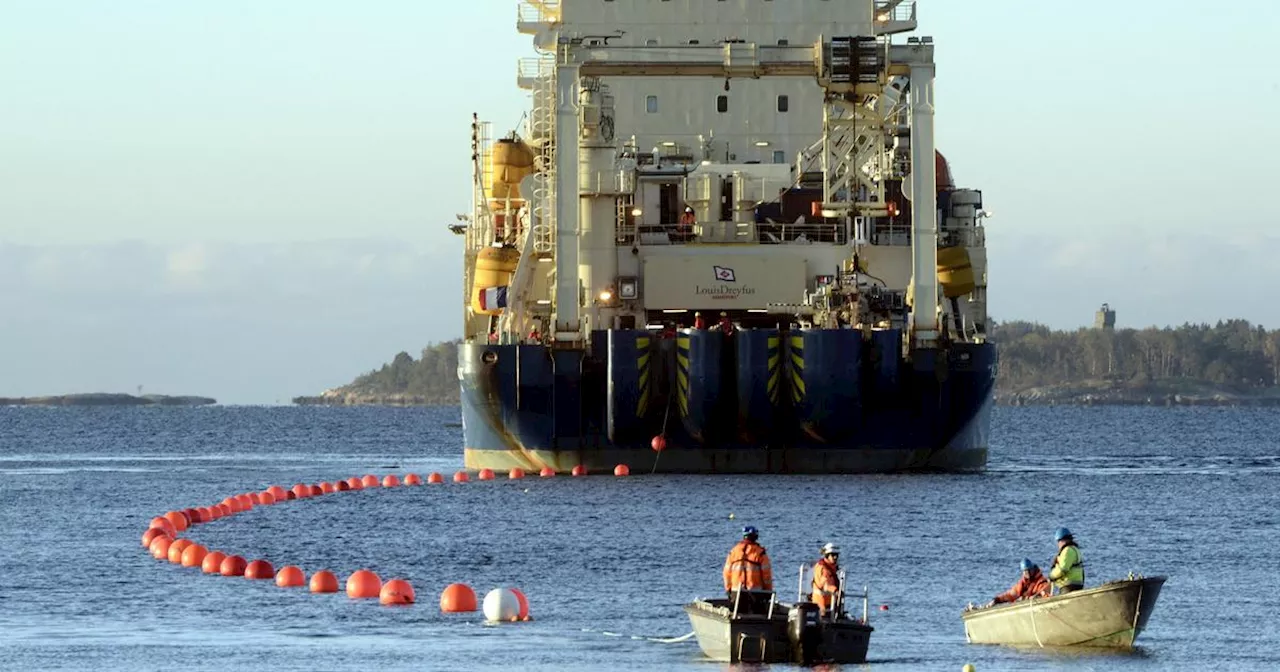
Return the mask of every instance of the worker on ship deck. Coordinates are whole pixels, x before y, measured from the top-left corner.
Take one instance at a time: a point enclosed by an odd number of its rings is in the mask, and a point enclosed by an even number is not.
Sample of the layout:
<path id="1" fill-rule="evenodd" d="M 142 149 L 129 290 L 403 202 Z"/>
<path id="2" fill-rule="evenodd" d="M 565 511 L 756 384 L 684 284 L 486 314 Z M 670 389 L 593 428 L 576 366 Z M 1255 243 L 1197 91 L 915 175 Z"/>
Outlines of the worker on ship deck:
<path id="1" fill-rule="evenodd" d="M 1079 548 L 1075 542 L 1072 534 L 1068 528 L 1062 527 L 1055 532 L 1055 538 L 1058 548 L 1058 553 L 1054 560 L 1049 576 L 1060 595 L 1083 589 L 1085 580 L 1084 565 Z"/>
<path id="2" fill-rule="evenodd" d="M 679 219 L 677 228 L 678 236 L 681 241 L 687 241 L 691 238 L 693 225 L 696 223 L 696 216 L 692 207 L 686 206 L 682 214 Z"/>
<path id="3" fill-rule="evenodd" d="M 734 325 L 725 312 L 721 311 L 719 314 L 719 321 L 717 327 L 723 333 L 728 336 L 733 334 L 734 329 Z"/>
<path id="4" fill-rule="evenodd" d="M 722 572 L 725 590 L 731 602 L 736 601 L 740 613 L 754 613 L 766 608 L 773 591 L 771 564 L 765 548 L 758 543 L 758 529 L 749 525 L 742 529 L 743 538 L 729 552 Z"/>
<path id="5" fill-rule="evenodd" d="M 838 561 L 840 550 L 834 543 L 826 543 L 821 550 L 822 557 L 814 564 L 812 572 L 812 584 L 811 600 L 818 605 L 822 615 L 827 615 L 837 607 L 838 597 L 841 590 Z"/>
<path id="6" fill-rule="evenodd" d="M 694 319 L 694 329 L 705 330 L 707 329 L 707 324 L 706 319 L 701 315 L 703 314 L 699 311 L 695 312 Z"/>
<path id="7" fill-rule="evenodd" d="M 1007 591 L 996 596 L 986 606 L 990 607 L 1002 603 L 1009 603 L 1024 599 L 1049 596 L 1051 592 L 1051 585 L 1038 566 L 1029 559 L 1023 559 L 1020 566 L 1022 574 L 1018 581 Z"/>

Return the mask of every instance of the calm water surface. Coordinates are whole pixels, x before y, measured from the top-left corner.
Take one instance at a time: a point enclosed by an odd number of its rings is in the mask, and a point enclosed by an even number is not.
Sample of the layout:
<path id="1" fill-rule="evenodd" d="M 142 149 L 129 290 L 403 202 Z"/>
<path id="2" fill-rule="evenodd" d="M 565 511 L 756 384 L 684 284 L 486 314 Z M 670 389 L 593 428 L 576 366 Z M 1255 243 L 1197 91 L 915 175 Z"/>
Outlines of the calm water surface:
<path id="1" fill-rule="evenodd" d="M 971 476 L 747 477 L 653 476 L 534 479 L 360 491 L 266 507 L 197 527 L 187 535 L 212 548 L 345 575 L 362 567 L 413 582 L 419 603 L 406 609 L 202 573 L 153 560 L 139 544 L 149 518 L 170 509 L 212 504 L 233 493 L 365 474 L 450 472 L 461 467 L 457 409 L 339 409 L 217 407 L 134 409 L 0 408 L 0 669 L 151 669 L 362 670 L 374 669 L 715 670 L 729 666 L 704 660 L 693 641 L 663 645 L 643 638 L 679 636 L 691 630 L 680 604 L 720 592 L 720 567 L 742 524 L 756 524 L 772 558 L 779 593 L 792 598 L 799 564 L 812 562 L 823 541 L 840 542 L 851 583 L 870 585 L 874 625 L 869 664 L 827 669 L 956 670 L 971 662 L 980 670 L 1280 669 L 1277 483 L 1280 473 L 1280 412 L 1270 410 L 1176 409 L 999 409 L 989 471 Z M 1170 576 L 1138 651 L 1131 654 L 1068 655 L 967 645 L 959 615 L 965 603 L 986 601 L 1015 581 L 1022 556 L 1045 563 L 1053 554 L 1052 531 L 1063 524 L 1077 532 L 1093 583 L 1135 572 Z M 534 622 L 490 627 L 477 615 L 442 615 L 437 608 L 440 589 L 455 580 L 470 583 L 480 594 L 504 584 L 521 588 L 530 598 Z"/>

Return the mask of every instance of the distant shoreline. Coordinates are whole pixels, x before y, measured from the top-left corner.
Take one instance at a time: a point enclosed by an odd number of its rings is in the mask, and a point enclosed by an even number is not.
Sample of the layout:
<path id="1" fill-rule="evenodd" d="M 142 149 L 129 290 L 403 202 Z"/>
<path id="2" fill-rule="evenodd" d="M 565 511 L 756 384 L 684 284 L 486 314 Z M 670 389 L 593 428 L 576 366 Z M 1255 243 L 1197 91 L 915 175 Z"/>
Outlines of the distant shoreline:
<path id="1" fill-rule="evenodd" d="M 1191 379 L 1170 379 L 1150 381 L 1143 383 L 1129 383 L 1111 380 L 1095 379 L 1032 387 L 1014 392 L 996 391 L 996 403 L 1005 406 L 1168 406 L 1247 407 L 1280 407 L 1280 390 L 1274 387 L 1258 388 L 1233 388 Z"/>
<path id="2" fill-rule="evenodd" d="M 1041 386 L 1015 391 L 997 390 L 993 398 L 997 406 L 1140 406 L 1163 407 L 1187 406 L 1222 407 L 1280 407 L 1280 392 L 1273 388 L 1257 391 L 1241 391 L 1209 386 L 1197 381 L 1169 381 L 1143 385 L 1129 386 L 1119 383 L 1092 380 Z M 430 407 L 459 406 L 458 399 L 429 400 L 420 395 L 402 394 L 366 394 L 348 391 L 332 391 L 323 395 L 294 397 L 292 403 L 298 406 L 350 407 L 367 406 L 402 407 Z"/>
<path id="3" fill-rule="evenodd" d="M 197 406 L 218 404 L 216 399 L 198 396 L 144 395 L 138 396 L 119 393 L 83 393 L 79 394 L 56 395 L 33 397 L 0 397 L 0 406 Z"/>

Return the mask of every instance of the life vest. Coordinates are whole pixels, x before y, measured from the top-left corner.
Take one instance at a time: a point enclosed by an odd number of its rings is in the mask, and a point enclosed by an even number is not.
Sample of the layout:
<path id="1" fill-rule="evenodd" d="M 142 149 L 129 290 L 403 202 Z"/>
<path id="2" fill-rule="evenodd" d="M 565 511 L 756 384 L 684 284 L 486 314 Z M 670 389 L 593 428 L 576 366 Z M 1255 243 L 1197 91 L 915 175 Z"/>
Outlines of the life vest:
<path id="1" fill-rule="evenodd" d="M 1084 564 L 1078 546 L 1073 542 L 1068 542 L 1058 554 L 1050 571 L 1049 577 L 1055 586 L 1059 588 L 1070 587 L 1083 587 L 1085 582 Z"/>
<path id="2" fill-rule="evenodd" d="M 740 588 L 747 590 L 761 590 L 772 591 L 772 578 L 771 565 L 765 549 L 757 543 L 744 539 L 734 546 L 727 557 L 723 570 L 725 590 L 730 591 Z"/>
<path id="3" fill-rule="evenodd" d="M 840 587 L 836 565 L 823 558 L 814 565 L 813 570 L 811 599 L 819 606 L 824 614 L 835 606 L 836 597 Z"/>

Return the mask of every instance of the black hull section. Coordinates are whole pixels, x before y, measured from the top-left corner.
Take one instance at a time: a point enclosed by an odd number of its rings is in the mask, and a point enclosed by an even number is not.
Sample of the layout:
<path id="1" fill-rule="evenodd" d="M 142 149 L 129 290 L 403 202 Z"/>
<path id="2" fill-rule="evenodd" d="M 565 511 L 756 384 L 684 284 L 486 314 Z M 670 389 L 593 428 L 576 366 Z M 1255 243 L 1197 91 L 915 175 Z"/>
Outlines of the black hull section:
<path id="1" fill-rule="evenodd" d="M 691 473 L 854 473 L 920 470 L 979 471 L 986 463 L 996 356 L 994 344 L 954 344 L 943 350 L 918 350 L 910 360 L 903 357 L 900 331 L 875 331 L 867 338 L 857 330 L 750 330 L 727 337 L 716 331 L 685 330 L 669 341 L 645 331 L 598 331 L 589 350 L 553 349 L 538 345 L 462 344 L 458 353 L 467 468 L 551 468 L 564 472 L 580 464 L 593 471 L 609 471 L 619 463 L 635 469 Z M 655 453 L 650 442 L 663 434 L 667 450 Z"/>

